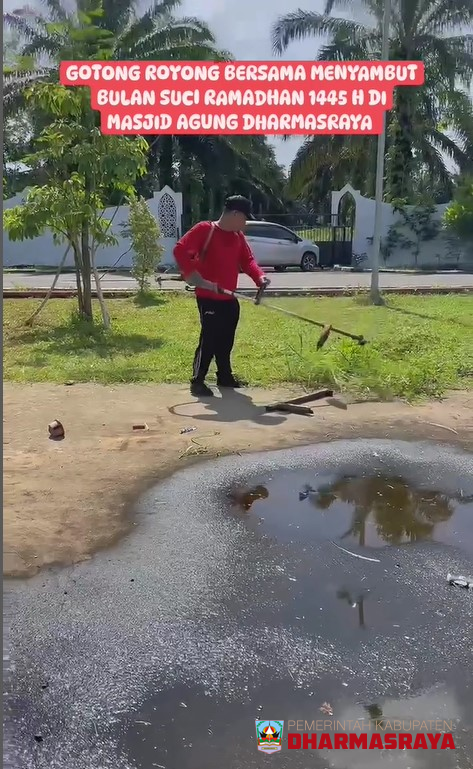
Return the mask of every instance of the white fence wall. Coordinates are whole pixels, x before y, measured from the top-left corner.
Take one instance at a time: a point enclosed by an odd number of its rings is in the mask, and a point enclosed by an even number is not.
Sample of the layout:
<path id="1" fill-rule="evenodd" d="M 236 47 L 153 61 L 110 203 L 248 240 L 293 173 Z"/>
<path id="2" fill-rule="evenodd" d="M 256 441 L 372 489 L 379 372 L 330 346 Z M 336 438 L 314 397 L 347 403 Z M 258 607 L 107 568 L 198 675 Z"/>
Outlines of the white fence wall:
<path id="1" fill-rule="evenodd" d="M 34 239 L 21 242 L 11 242 L 4 230 L 3 235 L 3 266 L 8 268 L 21 266 L 36 267 L 56 267 L 63 257 L 67 244 L 55 245 L 51 232 Z M 147 201 L 151 211 L 159 221 L 162 235 L 160 242 L 164 247 L 162 265 L 174 265 L 173 250 L 174 246 L 181 233 L 182 201 L 182 194 L 175 192 L 167 186 L 158 192 L 154 192 L 153 197 Z M 104 218 L 113 220 L 110 230 L 118 239 L 118 245 L 98 249 L 96 255 L 96 265 L 101 268 L 131 269 L 132 255 L 130 240 L 122 232 L 128 227 L 129 206 L 122 206 L 117 208 L 105 209 Z M 23 203 L 26 195 L 26 190 L 15 197 L 4 201 L 4 209 L 9 209 Z M 66 259 L 66 267 L 73 267 L 73 257 L 71 252 Z"/>
<path id="2" fill-rule="evenodd" d="M 466 252 L 462 254 L 452 246 L 451 241 L 445 234 L 441 233 L 433 239 L 421 242 L 419 253 L 416 258 L 412 248 L 406 248 L 399 244 L 393 248 L 388 257 L 384 260 L 381 254 L 382 266 L 393 268 L 426 268 L 435 269 L 440 266 L 463 267 L 471 264 L 471 257 Z M 353 254 L 366 254 L 366 258 L 362 263 L 362 267 L 371 267 L 372 241 L 374 233 L 375 201 L 361 195 L 359 191 L 347 184 L 339 191 L 332 193 L 332 215 L 336 216 L 339 212 L 340 203 L 346 194 L 352 196 L 355 207 L 355 216 L 353 238 Z M 394 212 L 393 207 L 388 203 L 382 203 L 382 241 L 386 238 L 391 226 L 402 220 L 401 214 Z M 431 218 L 441 220 L 448 204 L 436 206 L 436 210 Z M 414 239 L 411 233 L 406 229 L 406 238 Z M 415 208 L 411 206 L 407 210 Z"/>

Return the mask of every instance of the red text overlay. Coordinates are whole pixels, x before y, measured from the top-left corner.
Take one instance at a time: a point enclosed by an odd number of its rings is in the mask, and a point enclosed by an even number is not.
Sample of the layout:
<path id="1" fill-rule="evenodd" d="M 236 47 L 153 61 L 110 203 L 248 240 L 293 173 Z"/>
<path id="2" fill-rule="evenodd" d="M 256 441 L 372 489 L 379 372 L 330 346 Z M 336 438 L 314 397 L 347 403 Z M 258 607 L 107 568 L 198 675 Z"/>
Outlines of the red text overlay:
<path id="1" fill-rule="evenodd" d="M 381 134 L 383 113 L 393 107 L 393 89 L 398 86 L 421 86 L 425 79 L 423 62 L 379 62 L 371 61 L 349 62 L 251 62 L 240 63 L 184 62 L 70 62 L 60 63 L 60 83 L 66 86 L 86 86 L 90 88 L 92 107 L 101 112 L 101 129 L 104 134 L 266 134 L 270 135 L 353 134 Z"/>
<path id="2" fill-rule="evenodd" d="M 351 734 L 343 733 L 293 733 L 288 733 L 288 749 L 323 749 L 348 750 L 361 749 L 366 750 L 383 749 L 455 749 L 454 741 L 452 734 L 438 733 L 422 733 L 415 735 L 408 733 L 387 734 L 371 733 Z"/>

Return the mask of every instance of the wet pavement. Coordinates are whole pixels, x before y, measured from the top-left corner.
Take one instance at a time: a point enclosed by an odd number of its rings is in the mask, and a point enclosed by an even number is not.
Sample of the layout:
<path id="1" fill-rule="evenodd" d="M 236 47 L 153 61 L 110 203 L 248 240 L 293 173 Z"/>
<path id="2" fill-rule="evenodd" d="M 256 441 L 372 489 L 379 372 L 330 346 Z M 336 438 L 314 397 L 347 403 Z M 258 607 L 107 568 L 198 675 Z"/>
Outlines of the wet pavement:
<path id="1" fill-rule="evenodd" d="M 183 470 L 147 494 L 138 505 L 135 533 L 117 548 L 71 569 L 55 570 L 27 582 L 7 584 L 11 624 L 6 725 L 13 769 L 253 769 L 269 762 L 279 768 L 350 769 L 385 766 L 397 769 L 467 769 L 473 765 L 473 592 L 449 585 L 447 573 L 473 575 L 473 456 L 446 446 L 368 440 L 325 444 L 302 449 L 218 460 Z M 441 720 L 453 724 L 455 751 L 288 750 L 285 736 L 282 751 L 267 758 L 256 749 L 255 719 L 281 719 L 286 733 L 289 721 L 362 722 L 369 731 L 377 722 Z M 333 709 L 333 719 L 319 709 L 326 703 Z"/>

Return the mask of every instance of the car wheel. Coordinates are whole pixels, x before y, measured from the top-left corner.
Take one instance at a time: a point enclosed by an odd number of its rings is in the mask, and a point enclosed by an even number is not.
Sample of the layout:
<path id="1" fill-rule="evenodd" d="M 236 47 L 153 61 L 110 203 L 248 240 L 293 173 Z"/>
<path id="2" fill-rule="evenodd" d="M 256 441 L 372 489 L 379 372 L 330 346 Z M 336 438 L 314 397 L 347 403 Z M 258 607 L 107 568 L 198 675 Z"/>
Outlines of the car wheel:
<path id="1" fill-rule="evenodd" d="M 301 264 L 301 271 L 315 271 L 318 267 L 316 255 L 312 252 L 305 252 L 302 257 Z"/>
<path id="2" fill-rule="evenodd" d="M 286 271 L 287 267 L 288 266 L 282 265 L 274 267 L 274 271 L 277 272 L 282 272 Z"/>

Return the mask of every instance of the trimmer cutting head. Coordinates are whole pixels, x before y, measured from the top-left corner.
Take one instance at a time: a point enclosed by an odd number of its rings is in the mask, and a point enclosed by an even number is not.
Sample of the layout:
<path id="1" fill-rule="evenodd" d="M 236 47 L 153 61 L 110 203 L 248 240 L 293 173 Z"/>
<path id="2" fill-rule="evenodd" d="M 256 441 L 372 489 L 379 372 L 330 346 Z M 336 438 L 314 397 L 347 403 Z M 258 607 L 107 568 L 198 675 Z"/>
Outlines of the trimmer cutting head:
<path id="1" fill-rule="evenodd" d="M 324 328 L 317 342 L 316 349 L 319 350 L 324 346 L 330 335 L 331 329 L 332 331 L 332 326 L 330 325 Z"/>
<path id="2" fill-rule="evenodd" d="M 316 349 L 319 350 L 324 346 L 328 339 L 332 330 L 332 326 L 330 325 L 324 328 L 317 342 Z M 363 336 L 355 336 L 350 335 L 352 339 L 353 339 L 361 346 L 367 344 L 367 340 L 365 340 Z"/>

